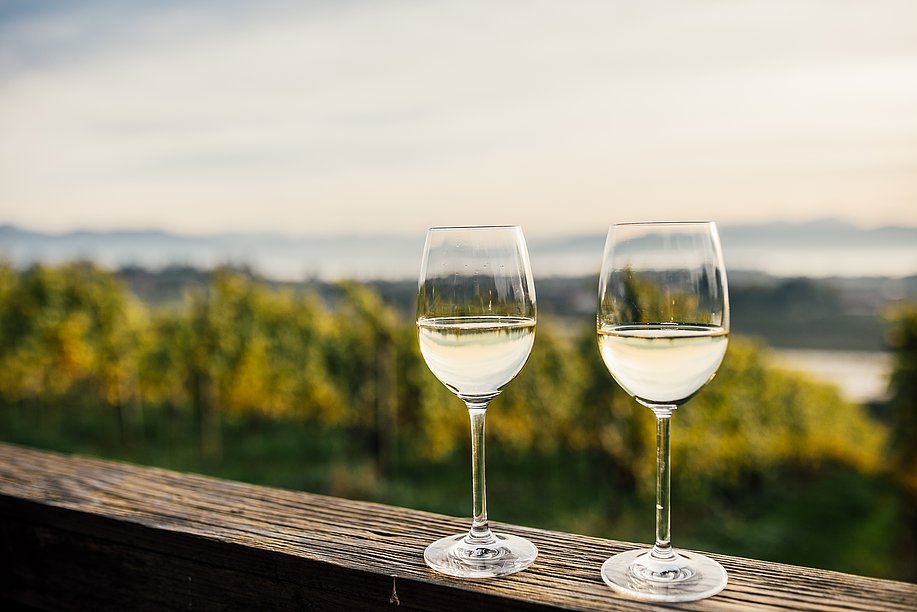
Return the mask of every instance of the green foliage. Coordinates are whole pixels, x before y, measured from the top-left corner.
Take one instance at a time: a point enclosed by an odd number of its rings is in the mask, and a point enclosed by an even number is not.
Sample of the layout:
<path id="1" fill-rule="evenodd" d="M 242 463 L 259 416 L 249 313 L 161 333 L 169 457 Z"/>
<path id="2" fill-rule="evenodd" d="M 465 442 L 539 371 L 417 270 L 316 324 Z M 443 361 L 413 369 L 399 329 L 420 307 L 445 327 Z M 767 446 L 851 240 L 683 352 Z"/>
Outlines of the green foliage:
<path id="1" fill-rule="evenodd" d="M 177 298 L 153 307 L 138 303 L 110 273 L 85 263 L 18 271 L 0 263 L 0 425 L 5 439 L 108 455 L 285 486 L 312 488 L 335 494 L 368 497 L 460 514 L 467 489 L 468 417 L 461 402 L 432 375 L 420 356 L 414 322 L 385 304 L 377 292 L 361 285 L 342 284 L 330 299 L 301 288 L 271 286 L 238 271 L 218 270 Z M 488 454 L 496 458 L 489 468 L 519 472 L 492 480 L 492 495 L 512 499 L 501 518 L 615 537 L 648 538 L 648 533 L 623 534 L 609 527 L 639 524 L 631 510 L 653 493 L 654 416 L 619 389 L 601 362 L 593 326 L 570 330 L 543 315 L 530 359 L 521 374 L 493 402 L 488 417 Z M 734 337 L 717 379 L 675 414 L 672 437 L 676 492 L 684 496 L 686 505 L 720 499 L 765 499 L 781 474 L 805 487 L 827 470 L 841 469 L 865 483 L 881 476 L 887 431 L 860 407 L 842 400 L 836 389 L 772 367 L 762 346 Z M 915 477 L 915 432 L 917 428 L 917 313 L 901 313 L 891 339 L 899 353 L 893 391 L 892 465 L 910 484 Z M 884 533 L 896 513 L 888 507 L 869 533 Z M 722 538 L 692 536 L 690 519 L 685 532 L 699 542 L 734 542 L 726 529 Z M 736 546 L 735 554 L 756 552 Z"/>
<path id="2" fill-rule="evenodd" d="M 138 400 L 138 359 L 141 348 L 145 312 L 127 294 L 113 276 L 100 270 L 91 264 L 77 263 L 57 268 L 36 266 L 18 275 L 7 265 L 0 267 L 0 393 L 5 400 L 38 403 L 90 400 L 97 405 L 120 406 Z"/>
<path id="3" fill-rule="evenodd" d="M 879 468 L 886 431 L 881 425 L 870 418 L 863 407 L 843 400 L 835 386 L 810 381 L 802 374 L 779 369 L 768 364 L 766 352 L 760 347 L 746 340 L 732 338 L 722 367 L 714 381 L 676 413 L 673 437 L 673 452 L 707 481 L 735 483 L 751 474 L 786 465 L 812 470 L 822 464 L 832 462 L 843 463 L 867 473 Z"/>
<path id="4" fill-rule="evenodd" d="M 215 270 L 208 285 L 188 291 L 179 305 L 145 312 L 110 274 L 86 263 L 57 268 L 37 267 L 20 273 L 0 266 L 0 395 L 2 401 L 115 406 L 133 401 L 148 407 L 204 415 L 260 415 L 275 419 L 300 419 L 325 427 L 343 427 L 366 439 L 367 450 L 377 450 L 384 436 L 398 436 L 402 452 L 414 457 L 443 458 L 463 442 L 467 425 L 462 404 L 431 375 L 420 357 L 413 325 L 387 307 L 373 290 L 345 283 L 332 308 L 310 293 L 269 287 L 235 271 Z M 784 464 L 811 466 L 827 461 L 844 462 L 862 471 L 876 470 L 885 431 L 858 407 L 843 401 L 835 389 L 769 366 L 760 346 L 734 338 L 717 379 L 676 414 L 675 453 L 703 479 L 735 483 L 746 473 Z M 651 415 L 620 391 L 599 359 L 593 328 L 580 329 L 571 336 L 542 323 L 527 367 L 493 404 L 488 438 L 518 453 L 584 451 L 604 455 L 625 482 L 652 472 L 653 425 Z M 903 316 L 895 333 L 902 350 L 895 386 L 895 406 L 913 406 L 914 314 Z M 894 445 L 900 455 L 914 447 L 907 421 L 915 411 L 901 407 Z"/>

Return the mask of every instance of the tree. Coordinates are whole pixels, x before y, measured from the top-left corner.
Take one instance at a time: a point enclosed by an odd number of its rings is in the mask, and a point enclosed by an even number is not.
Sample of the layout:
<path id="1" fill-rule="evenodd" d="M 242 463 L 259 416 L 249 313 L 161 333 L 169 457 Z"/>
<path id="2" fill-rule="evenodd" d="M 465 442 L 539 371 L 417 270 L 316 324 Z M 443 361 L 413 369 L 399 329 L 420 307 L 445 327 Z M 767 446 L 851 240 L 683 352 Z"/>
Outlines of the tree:
<path id="1" fill-rule="evenodd" d="M 890 394 L 891 438 L 890 443 L 891 463 L 903 484 L 910 489 L 917 491 L 917 306 L 912 306 L 901 308 L 892 314 L 892 327 L 888 335 L 889 344 L 894 352 L 894 368 L 890 383 Z"/>
<path id="2" fill-rule="evenodd" d="M 902 528 L 900 536 L 901 541 L 895 548 L 900 566 L 911 568 L 910 574 L 904 577 L 911 580 L 917 579 L 917 305 L 909 304 L 892 313 L 892 325 L 888 338 L 889 344 L 894 352 L 894 368 L 890 383 L 890 400 L 891 438 L 889 448 L 889 465 L 900 486 L 900 507 Z"/>
<path id="3" fill-rule="evenodd" d="M 364 443 L 375 459 L 377 469 L 383 474 L 393 475 L 397 461 L 399 420 L 398 410 L 399 378 L 396 368 L 399 363 L 398 331 L 399 321 L 389 307 L 384 304 L 375 292 L 353 283 L 344 283 L 339 286 L 341 298 L 335 310 L 333 340 L 328 346 L 329 371 L 341 392 L 346 398 L 347 424 L 353 436 L 364 438 Z"/>

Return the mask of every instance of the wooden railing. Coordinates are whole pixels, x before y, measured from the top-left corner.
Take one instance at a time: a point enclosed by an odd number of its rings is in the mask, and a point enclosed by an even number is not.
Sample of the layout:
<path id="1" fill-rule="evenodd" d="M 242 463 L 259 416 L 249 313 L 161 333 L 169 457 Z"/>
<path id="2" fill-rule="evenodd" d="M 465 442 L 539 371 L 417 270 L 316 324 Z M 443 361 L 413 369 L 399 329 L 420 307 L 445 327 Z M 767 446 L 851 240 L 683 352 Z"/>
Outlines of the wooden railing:
<path id="1" fill-rule="evenodd" d="M 0 445 L 0 609 L 111 610 L 380 610 L 646 610 L 664 607 L 621 599 L 603 584 L 597 571 L 607 556 L 634 546 L 628 543 L 502 524 L 495 527 L 532 539 L 542 554 L 528 570 L 512 576 L 486 581 L 462 581 L 435 574 L 424 565 L 421 552 L 432 539 L 467 528 L 467 520 L 383 505 L 262 487 L 159 469 Z M 729 584 L 720 595 L 698 602 L 670 607 L 691 610 L 917 610 L 917 585 L 714 554 L 729 572 Z"/>

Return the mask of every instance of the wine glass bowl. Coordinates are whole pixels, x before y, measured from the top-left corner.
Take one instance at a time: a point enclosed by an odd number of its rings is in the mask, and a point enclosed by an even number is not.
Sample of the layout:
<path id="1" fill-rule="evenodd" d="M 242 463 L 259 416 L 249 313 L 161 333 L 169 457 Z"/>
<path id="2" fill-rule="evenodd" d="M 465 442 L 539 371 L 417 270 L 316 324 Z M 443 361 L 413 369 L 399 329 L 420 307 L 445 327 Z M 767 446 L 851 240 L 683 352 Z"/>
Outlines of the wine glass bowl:
<path id="1" fill-rule="evenodd" d="M 715 223 L 707 222 L 614 224 L 609 230 L 599 282 L 599 304 L 597 314 L 597 332 L 600 355 L 615 381 L 641 404 L 650 408 L 656 417 L 657 465 L 656 541 L 652 549 L 630 551 L 611 557 L 602 566 L 602 579 L 617 592 L 636 599 L 663 602 L 691 601 L 717 594 L 727 583 L 726 571 L 715 561 L 702 555 L 675 550 L 670 541 L 670 422 L 674 411 L 692 397 L 713 378 L 726 352 L 729 329 L 729 304 L 725 270 Z"/>
<path id="2" fill-rule="evenodd" d="M 537 548 L 530 542 L 517 536 L 493 533 L 488 527 L 484 463 L 484 427 L 486 411 L 490 403 L 525 365 L 534 343 L 536 320 L 535 291 L 524 237 L 519 226 L 432 227 L 427 234 L 419 280 L 416 322 L 421 353 L 431 372 L 467 406 L 471 423 L 472 447 L 473 521 L 469 533 L 447 536 L 430 544 L 423 553 L 427 565 L 441 573 L 464 578 L 487 578 L 515 573 L 529 566 L 537 556 Z"/>

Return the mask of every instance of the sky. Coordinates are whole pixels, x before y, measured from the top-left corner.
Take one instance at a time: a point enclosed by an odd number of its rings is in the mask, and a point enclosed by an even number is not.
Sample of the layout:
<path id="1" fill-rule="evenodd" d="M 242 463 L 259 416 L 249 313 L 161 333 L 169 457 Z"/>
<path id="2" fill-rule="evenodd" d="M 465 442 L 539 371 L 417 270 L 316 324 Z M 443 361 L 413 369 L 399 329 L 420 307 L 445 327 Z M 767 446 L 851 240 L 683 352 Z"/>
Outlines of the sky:
<path id="1" fill-rule="evenodd" d="M 155 228 L 190 233 L 265 231 L 299 234 L 417 233 L 432 225 L 518 223 L 533 235 L 603 233 L 610 222 L 710 218 L 724 224 L 838 218 L 862 226 L 917 225 L 917 2 L 832 0 L 758 2 L 742 0 L 445 2 L 329 0 L 298 2 L 87 0 L 83 2 L 0 0 L 0 222 L 41 230 Z"/>

